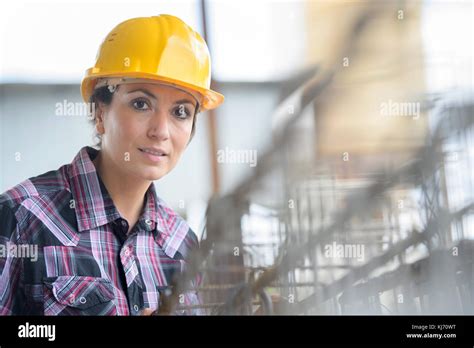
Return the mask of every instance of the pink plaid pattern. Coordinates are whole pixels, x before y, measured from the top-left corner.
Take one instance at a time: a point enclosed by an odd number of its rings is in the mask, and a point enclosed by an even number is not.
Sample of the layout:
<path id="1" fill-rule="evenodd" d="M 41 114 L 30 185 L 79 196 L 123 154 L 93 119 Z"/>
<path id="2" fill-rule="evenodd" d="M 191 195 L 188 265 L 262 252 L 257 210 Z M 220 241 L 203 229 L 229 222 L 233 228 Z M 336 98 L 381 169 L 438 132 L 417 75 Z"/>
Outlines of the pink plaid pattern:
<path id="1" fill-rule="evenodd" d="M 169 288 L 173 277 L 184 269 L 190 252 L 199 247 L 198 239 L 186 222 L 158 197 L 152 183 L 146 193 L 144 207 L 138 222 L 127 236 L 128 224 L 120 215 L 98 174 L 92 161 L 99 152 L 95 149 L 84 146 L 70 164 L 27 180 L 0 195 L 0 244 L 38 247 L 37 260 L 15 256 L 0 257 L 0 315 L 137 315 L 145 308 L 157 309 L 160 304 L 160 293 Z M 196 280 L 190 284 L 190 290 L 184 294 L 184 303 L 190 305 L 199 304 L 199 297 L 193 284 L 196 288 L 200 281 Z M 176 312 L 178 314 L 204 314 L 201 309 Z"/>

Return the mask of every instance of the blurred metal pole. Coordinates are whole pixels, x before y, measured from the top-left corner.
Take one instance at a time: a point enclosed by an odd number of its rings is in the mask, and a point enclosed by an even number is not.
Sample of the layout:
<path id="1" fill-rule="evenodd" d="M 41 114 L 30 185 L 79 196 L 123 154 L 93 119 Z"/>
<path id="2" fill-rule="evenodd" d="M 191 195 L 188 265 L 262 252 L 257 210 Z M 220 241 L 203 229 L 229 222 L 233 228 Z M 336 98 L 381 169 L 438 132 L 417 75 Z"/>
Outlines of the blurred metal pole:
<path id="1" fill-rule="evenodd" d="M 220 192 L 220 177 L 219 173 L 217 160 L 216 156 L 218 148 L 217 141 L 217 134 L 216 111 L 214 110 L 208 110 L 208 130 L 209 134 L 210 156 L 211 163 L 212 183 L 212 191 L 214 195 Z M 212 51 L 211 48 L 208 35 L 207 28 L 206 2 L 205 0 L 201 0 L 201 16 L 203 32 L 204 39 L 208 46 L 210 52 Z M 215 90 L 219 90 L 218 89 L 214 80 L 215 79 L 211 79 L 211 88 Z M 212 68 L 212 60 L 211 62 L 211 70 Z"/>

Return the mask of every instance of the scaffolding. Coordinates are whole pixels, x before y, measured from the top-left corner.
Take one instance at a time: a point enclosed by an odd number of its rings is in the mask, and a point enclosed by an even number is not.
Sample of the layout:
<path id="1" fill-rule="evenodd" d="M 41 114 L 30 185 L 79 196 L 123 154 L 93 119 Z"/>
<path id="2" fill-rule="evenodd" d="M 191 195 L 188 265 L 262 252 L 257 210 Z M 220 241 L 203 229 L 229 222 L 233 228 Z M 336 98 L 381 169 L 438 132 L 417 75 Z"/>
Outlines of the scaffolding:
<path id="1" fill-rule="evenodd" d="M 181 309 L 198 309 L 209 315 L 307 314 L 474 314 L 474 188 L 473 184 L 474 99 L 471 94 L 456 93 L 437 95 L 423 95 L 422 111 L 429 115 L 432 126 L 422 145 L 408 157 L 391 154 L 374 158 L 362 155 L 341 154 L 341 158 L 321 157 L 314 150 L 318 115 L 314 110 L 320 96 L 333 82 L 338 70 L 324 71 L 314 68 L 314 74 L 278 106 L 273 117 L 279 121 L 272 146 L 259 156 L 259 163 L 254 172 L 230 193 L 222 197 L 213 197 L 209 203 L 201 248 L 193 254 L 184 272 L 176 277 L 168 292 L 161 296 L 161 304 L 157 314 L 168 314 Z M 187 291 L 199 291 L 202 304 L 189 307 L 179 302 L 179 295 Z M 363 13 L 356 24 L 359 29 L 374 13 Z M 191 282 L 199 275 L 200 282 Z M 354 36 L 361 31 L 354 29 Z"/>

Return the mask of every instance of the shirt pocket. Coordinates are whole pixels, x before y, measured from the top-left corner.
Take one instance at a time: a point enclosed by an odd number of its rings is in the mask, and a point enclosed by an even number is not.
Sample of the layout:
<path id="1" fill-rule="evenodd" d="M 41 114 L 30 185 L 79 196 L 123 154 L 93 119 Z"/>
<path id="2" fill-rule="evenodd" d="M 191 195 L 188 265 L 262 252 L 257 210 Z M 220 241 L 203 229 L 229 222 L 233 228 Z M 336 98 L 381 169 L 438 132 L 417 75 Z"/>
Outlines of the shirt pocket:
<path id="1" fill-rule="evenodd" d="M 44 286 L 43 297 L 44 295 L 44 315 L 101 315 L 117 315 L 113 285 L 109 279 L 85 276 L 57 276 L 59 277 L 45 278 L 43 282 Z"/>
<path id="2" fill-rule="evenodd" d="M 45 246 L 43 249 L 43 254 L 45 265 L 46 275 L 47 277 L 74 276 L 82 276 L 101 277 L 101 273 L 98 262 L 94 257 L 90 249 L 76 247 L 54 246 Z"/>

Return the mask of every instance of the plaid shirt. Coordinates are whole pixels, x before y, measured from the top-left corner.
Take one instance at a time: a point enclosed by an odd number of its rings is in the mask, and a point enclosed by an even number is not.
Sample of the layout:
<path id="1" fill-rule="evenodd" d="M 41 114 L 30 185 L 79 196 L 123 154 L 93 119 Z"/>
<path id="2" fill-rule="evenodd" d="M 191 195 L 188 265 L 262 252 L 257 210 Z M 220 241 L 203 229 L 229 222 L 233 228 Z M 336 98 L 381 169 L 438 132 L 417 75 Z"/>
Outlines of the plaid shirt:
<path id="1" fill-rule="evenodd" d="M 127 236 L 128 224 L 120 215 L 99 176 L 92 161 L 99 151 L 89 147 L 83 147 L 71 163 L 58 169 L 27 180 L 0 195 L 0 315 L 137 315 L 145 308 L 157 309 L 160 302 L 160 292 L 168 288 L 174 273 L 183 271 L 190 251 L 198 246 L 198 239 L 186 222 L 158 197 L 152 183 L 146 193 L 144 207 L 137 223 Z M 199 304 L 198 294 L 192 290 L 180 296 L 180 303 L 186 305 Z M 201 310 L 180 310 L 175 314 L 202 314 Z M 35 247 L 38 254 L 33 258 Z"/>

